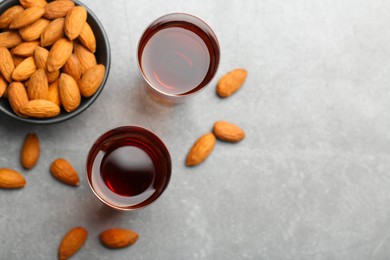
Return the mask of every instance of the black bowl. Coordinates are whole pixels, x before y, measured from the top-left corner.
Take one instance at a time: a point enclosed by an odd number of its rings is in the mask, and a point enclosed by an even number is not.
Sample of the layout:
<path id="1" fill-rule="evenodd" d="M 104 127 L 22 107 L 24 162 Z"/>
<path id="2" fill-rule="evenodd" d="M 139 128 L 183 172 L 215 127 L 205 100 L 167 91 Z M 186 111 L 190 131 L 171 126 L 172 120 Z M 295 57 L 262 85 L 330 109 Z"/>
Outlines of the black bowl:
<path id="1" fill-rule="evenodd" d="M 96 16 L 84 5 L 76 0 L 72 0 L 78 5 L 83 6 L 87 9 L 88 15 L 87 21 L 91 27 L 95 35 L 96 39 L 96 44 L 97 48 L 95 54 L 98 64 L 103 64 L 105 67 L 105 75 L 103 80 L 99 88 L 96 93 L 92 96 L 88 98 L 82 98 L 80 105 L 77 109 L 69 113 L 66 112 L 62 109 L 60 114 L 58 116 L 51 118 L 35 119 L 37 118 L 22 118 L 17 116 L 13 111 L 7 99 L 0 98 L 0 111 L 9 116 L 18 120 L 30 123 L 37 124 L 49 124 L 61 122 L 65 121 L 76 116 L 87 109 L 97 98 L 100 94 L 103 89 L 106 82 L 109 74 L 111 57 L 109 41 L 107 36 L 102 25 Z M 19 0 L 6 0 L 0 3 L 0 14 L 1 14 L 10 7 L 19 4 Z"/>

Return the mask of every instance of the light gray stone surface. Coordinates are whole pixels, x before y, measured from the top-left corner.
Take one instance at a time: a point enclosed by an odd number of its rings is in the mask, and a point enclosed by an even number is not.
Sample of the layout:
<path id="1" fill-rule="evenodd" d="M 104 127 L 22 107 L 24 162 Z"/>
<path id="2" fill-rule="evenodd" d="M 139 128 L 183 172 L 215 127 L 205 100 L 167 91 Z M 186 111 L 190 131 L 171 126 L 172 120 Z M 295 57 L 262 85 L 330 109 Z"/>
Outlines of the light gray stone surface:
<path id="1" fill-rule="evenodd" d="M 89 238 L 84 247 L 73 259 L 341 259 L 390 259 L 390 15 L 390 2 L 385 0 L 284 0 L 208 1 L 204 0 L 172 1 L 84 0 L 86 4 L 99 16 L 111 41 L 112 67 L 106 88 L 93 106 L 76 118 L 58 125 L 38 126 L 20 123 L 0 115 L 0 166 L 15 168 L 22 171 L 29 184 L 21 191 L 0 191 L 0 259 L 55 259 L 58 245 L 65 232 L 73 226 L 82 225 L 89 230 Z M 215 94 L 215 83 L 183 105 L 172 107 L 163 106 L 150 99 L 142 89 L 144 83 L 138 71 L 135 57 L 137 42 L 144 28 L 154 19 L 164 14 L 178 11 L 192 13 L 206 20 L 215 30 L 220 40 L 222 55 L 218 76 L 236 67 L 248 68 L 249 76 L 242 90 L 229 99 L 219 99 Z M 84 169 L 86 155 L 95 138 L 107 129 L 124 124 L 142 125 L 154 131 L 168 144 L 173 160 L 173 173 L 170 185 L 161 200 L 147 208 L 133 213 L 118 213 L 101 204 L 88 187 Z M 218 143 L 210 158 L 201 166 L 194 168 L 183 167 L 186 153 L 196 138 L 210 130 L 214 121 L 220 119 L 229 120 L 243 127 L 248 135 L 240 144 Z M 110 227 L 130 228 L 140 233 L 138 244 L 124 250 L 110 251 L 100 245 L 97 234 Z M 42 154 L 38 165 L 31 171 L 22 170 L 19 163 L 19 153 L 23 138 L 29 130 L 37 132 L 42 142 Z M 49 173 L 50 162 L 57 157 L 67 157 L 81 174 L 81 186 L 77 188 L 68 187 L 54 180 Z"/>

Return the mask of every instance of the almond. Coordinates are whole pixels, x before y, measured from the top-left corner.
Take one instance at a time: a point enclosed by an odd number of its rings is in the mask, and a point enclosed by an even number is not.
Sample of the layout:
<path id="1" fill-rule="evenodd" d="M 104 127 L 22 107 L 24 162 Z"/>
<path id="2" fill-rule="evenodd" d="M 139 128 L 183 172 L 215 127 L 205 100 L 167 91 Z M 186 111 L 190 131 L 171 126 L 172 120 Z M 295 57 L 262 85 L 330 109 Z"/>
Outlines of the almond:
<path id="1" fill-rule="evenodd" d="M 13 61 L 12 56 L 8 49 L 4 47 L 0 47 L 0 71 L 6 81 L 10 82 L 12 81 L 12 77 L 11 76 L 15 68 L 15 66 Z"/>
<path id="2" fill-rule="evenodd" d="M 87 22 L 84 26 L 82 31 L 78 39 L 82 44 L 83 46 L 93 53 L 95 53 L 96 49 L 96 39 L 91 27 L 90 26 Z"/>
<path id="3" fill-rule="evenodd" d="M 34 51 L 34 58 L 36 66 L 38 69 L 42 69 L 46 70 L 47 59 L 49 54 L 49 51 L 46 49 L 42 47 L 36 47 Z"/>
<path id="4" fill-rule="evenodd" d="M 58 79 L 60 75 L 60 70 L 56 70 L 51 72 L 46 71 L 46 75 L 49 83 L 52 83 Z"/>
<path id="5" fill-rule="evenodd" d="M 5 79 L 0 75 L 0 98 L 2 97 L 6 90 L 8 85 Z"/>
<path id="6" fill-rule="evenodd" d="M 247 76 L 247 71 L 244 69 L 239 68 L 241 69 L 236 69 L 224 75 L 219 81 L 217 85 L 217 94 L 221 97 L 228 97 L 235 93 L 236 91 L 240 89 L 243 84 L 244 83 Z"/>
<path id="7" fill-rule="evenodd" d="M 81 97 L 79 88 L 75 80 L 70 76 L 68 74 L 62 73 L 59 80 L 59 90 L 60 100 L 62 105 L 65 110 L 65 111 L 70 112 L 74 111 L 80 104 L 81 100 Z"/>
<path id="8" fill-rule="evenodd" d="M 74 186 L 78 186 L 80 182 L 78 174 L 70 163 L 66 160 L 62 158 L 59 158 L 54 161 L 51 165 L 50 170 L 53 176 L 58 180 L 66 184 Z"/>
<path id="9" fill-rule="evenodd" d="M 60 81 L 56 80 L 49 86 L 48 95 L 47 101 L 48 100 L 54 103 L 59 106 L 62 104 L 60 104 L 59 91 L 59 82 Z"/>
<path id="10" fill-rule="evenodd" d="M 95 55 L 91 52 L 89 51 L 81 45 L 77 44 L 74 44 L 74 52 L 80 63 L 81 69 L 81 73 L 83 74 L 89 69 L 97 65 L 96 59 Z"/>
<path id="11" fill-rule="evenodd" d="M 46 75 L 44 70 L 43 69 L 39 69 L 31 75 L 30 79 L 27 84 L 28 88 L 27 89 L 29 100 L 42 99 L 47 99 L 48 97 L 48 83 Z"/>
<path id="12" fill-rule="evenodd" d="M 11 48 L 16 46 L 22 42 L 22 38 L 20 36 L 18 32 L 14 31 L 8 31 L 0 33 L 0 47 L 2 47 Z"/>
<path id="13" fill-rule="evenodd" d="M 35 99 L 37 100 L 32 100 L 25 104 L 19 107 L 19 112 L 24 116 L 36 118 L 49 118 L 57 116 L 60 112 L 60 108 L 54 103 L 50 101 L 41 99 Z"/>
<path id="14" fill-rule="evenodd" d="M 86 71 L 86 72 L 82 77 L 79 82 L 79 86 L 81 94 L 85 97 L 89 97 L 96 93 L 96 92 L 99 88 L 104 78 L 105 74 L 105 66 L 100 64 L 93 67 Z"/>
<path id="15" fill-rule="evenodd" d="M 26 90 L 22 83 L 18 82 L 14 82 L 9 85 L 8 90 L 8 99 L 12 109 L 17 115 L 23 117 L 23 116 L 20 112 L 20 107 L 28 103 L 28 98 Z"/>
<path id="16" fill-rule="evenodd" d="M 55 1 L 48 3 L 45 7 L 45 12 L 44 17 L 50 19 L 55 19 L 63 17 L 67 15 L 67 14 L 75 5 L 73 1 Z"/>
<path id="17" fill-rule="evenodd" d="M 44 6 L 48 3 L 44 0 L 19 0 L 20 4 L 25 8 L 27 8 L 35 6 L 42 7 L 46 7 Z"/>
<path id="18" fill-rule="evenodd" d="M 199 164 L 205 160 L 211 153 L 215 145 L 216 141 L 216 140 L 215 136 L 211 133 L 207 133 L 199 138 L 193 145 L 188 154 L 186 160 L 186 165 L 189 166 L 194 166 Z"/>
<path id="19" fill-rule="evenodd" d="M 82 227 L 74 227 L 64 236 L 59 247 L 58 252 L 58 256 L 59 260 L 65 260 L 69 258 L 75 254 L 82 247 L 86 240 L 88 236 L 88 234 L 87 230 Z"/>
<path id="20" fill-rule="evenodd" d="M 13 19 L 19 15 L 24 9 L 22 6 L 18 5 L 11 7 L 4 12 L 0 17 L 0 29 L 3 29 L 8 28 Z"/>
<path id="21" fill-rule="evenodd" d="M 21 188 L 25 186 L 26 182 L 24 177 L 18 172 L 14 170 L 7 168 L 0 168 L 0 188 L 8 189 Z"/>
<path id="22" fill-rule="evenodd" d="M 25 58 L 14 55 L 12 55 L 12 59 L 15 67 L 19 65 Z"/>
<path id="23" fill-rule="evenodd" d="M 65 25 L 64 30 L 69 39 L 72 40 L 76 39 L 81 33 L 85 24 L 86 24 L 87 16 L 87 12 L 85 8 L 81 6 L 75 6 L 70 10 L 66 16 L 65 21 Z"/>
<path id="24" fill-rule="evenodd" d="M 60 69 L 66 62 L 70 57 L 72 53 L 73 49 L 73 42 L 65 38 L 62 38 L 57 41 L 52 47 L 49 53 L 47 61 L 47 70 L 50 72 Z"/>
<path id="25" fill-rule="evenodd" d="M 40 143 L 38 137 L 33 133 L 29 133 L 26 137 L 23 144 L 21 152 L 21 162 L 22 166 L 26 169 L 30 169 L 34 167 L 38 161 L 39 160 L 40 150 Z"/>
<path id="26" fill-rule="evenodd" d="M 216 121 L 214 125 L 213 130 L 214 134 L 218 139 L 229 142 L 238 142 L 245 138 L 245 133 L 241 128 L 234 124 L 230 123 L 226 121 Z"/>
<path id="27" fill-rule="evenodd" d="M 58 18 L 49 23 L 49 24 L 42 33 L 41 36 L 41 45 L 42 47 L 46 47 L 54 44 L 55 42 L 64 37 L 64 27 L 65 19 L 63 18 Z"/>
<path id="28" fill-rule="evenodd" d="M 49 20 L 42 18 L 40 19 L 28 26 L 19 29 L 19 33 L 24 41 L 33 41 L 38 40 L 45 29 L 49 24 L 50 22 Z"/>
<path id="29" fill-rule="evenodd" d="M 26 9 L 13 19 L 9 27 L 11 29 L 18 29 L 29 25 L 35 22 L 42 17 L 45 11 L 46 10 L 42 7 L 34 6 Z"/>
<path id="30" fill-rule="evenodd" d="M 30 77 L 36 70 L 36 66 L 33 57 L 28 57 L 19 64 L 14 70 L 12 74 L 12 78 L 16 81 L 24 81 L 30 78 Z"/>
<path id="31" fill-rule="evenodd" d="M 62 68 L 63 72 L 71 76 L 77 81 L 79 81 L 81 77 L 81 66 L 79 61 L 75 54 L 72 54 L 71 56 Z"/>
<path id="32" fill-rule="evenodd" d="M 99 236 L 101 243 L 105 246 L 113 249 L 126 247 L 130 245 L 132 245 L 138 240 L 139 236 L 137 233 L 131 230 L 126 229 L 112 228 L 114 229 L 109 229 L 101 233 Z"/>
<path id="33" fill-rule="evenodd" d="M 11 52 L 13 55 L 17 55 L 23 57 L 27 57 L 32 56 L 35 49 L 35 48 L 39 46 L 39 41 L 34 41 L 30 42 L 23 42 L 19 44 L 11 50 Z"/>

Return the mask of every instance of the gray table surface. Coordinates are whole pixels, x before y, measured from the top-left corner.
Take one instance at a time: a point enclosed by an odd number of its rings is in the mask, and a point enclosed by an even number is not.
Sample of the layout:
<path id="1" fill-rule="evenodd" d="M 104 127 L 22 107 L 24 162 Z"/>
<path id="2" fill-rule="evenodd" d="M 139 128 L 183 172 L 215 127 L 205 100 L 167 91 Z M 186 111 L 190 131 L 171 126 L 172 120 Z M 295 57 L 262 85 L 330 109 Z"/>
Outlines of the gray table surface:
<path id="1" fill-rule="evenodd" d="M 14 168 L 22 171 L 29 184 L 21 191 L 0 191 L 0 259 L 55 259 L 60 239 L 72 226 L 82 225 L 89 230 L 89 238 L 85 245 L 72 259 L 334 259 L 390 259 L 390 26 L 390 1 L 346 0 L 283 0 L 209 1 L 203 0 L 173 1 L 83 0 L 100 18 L 109 36 L 112 53 L 112 68 L 106 88 L 92 107 L 78 117 L 61 124 L 42 126 L 19 123 L 0 114 L 0 166 Z M 249 70 L 249 76 L 242 90 L 229 99 L 221 100 L 215 94 L 215 83 L 183 105 L 168 107 L 157 103 L 145 94 L 135 58 L 137 42 L 143 30 L 154 18 L 175 11 L 192 13 L 206 20 L 215 30 L 220 40 L 222 55 L 218 77 L 237 66 Z M 104 206 L 92 193 L 87 183 L 84 168 L 86 155 L 95 138 L 109 128 L 127 124 L 142 125 L 154 131 L 168 144 L 173 160 L 173 173 L 170 185 L 161 200 L 147 208 L 133 213 L 119 213 Z M 218 143 L 210 158 L 198 168 L 185 168 L 185 155 L 195 139 L 211 129 L 213 122 L 222 118 L 243 126 L 248 136 L 239 144 Z M 130 248 L 112 251 L 100 246 L 98 233 L 110 227 L 131 228 L 140 234 L 140 240 Z M 23 171 L 18 160 L 23 137 L 30 131 L 35 131 L 41 139 L 42 152 L 39 164 L 31 171 Z M 78 189 L 63 185 L 52 178 L 49 172 L 50 162 L 57 157 L 69 158 L 82 177 Z"/>

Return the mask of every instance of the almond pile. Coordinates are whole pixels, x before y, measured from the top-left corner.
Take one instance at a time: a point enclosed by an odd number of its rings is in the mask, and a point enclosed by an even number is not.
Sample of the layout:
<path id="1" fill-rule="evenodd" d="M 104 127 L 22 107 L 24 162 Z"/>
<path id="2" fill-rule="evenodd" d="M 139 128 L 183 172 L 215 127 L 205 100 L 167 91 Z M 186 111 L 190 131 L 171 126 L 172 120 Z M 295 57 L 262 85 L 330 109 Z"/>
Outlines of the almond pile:
<path id="1" fill-rule="evenodd" d="M 188 166 L 195 166 L 203 162 L 210 155 L 213 150 L 216 143 L 216 138 L 222 141 L 234 143 L 238 142 L 244 139 L 246 133 L 240 127 L 236 125 L 226 121 L 218 121 L 214 123 L 213 129 L 213 133 L 207 133 L 202 136 L 198 139 L 194 143 L 187 155 L 185 163 Z M 216 89 L 217 93 L 220 97 L 224 98 L 228 97 L 232 95 L 241 88 L 244 83 L 247 76 L 247 70 L 240 68 L 232 71 L 224 75 L 219 81 Z"/>
<path id="2" fill-rule="evenodd" d="M 48 3 L 44 0 L 20 0 L 20 4 L 7 9 L 0 17 L 0 97 L 7 98 L 15 114 L 21 117 L 46 118 L 54 117 L 61 113 L 61 106 L 65 112 L 70 113 L 79 107 L 82 97 L 88 98 L 97 92 L 105 76 L 105 66 L 97 63 L 95 55 L 96 47 L 96 38 L 90 26 L 87 22 L 87 12 L 84 7 L 75 5 L 73 1 L 56 0 Z"/>

